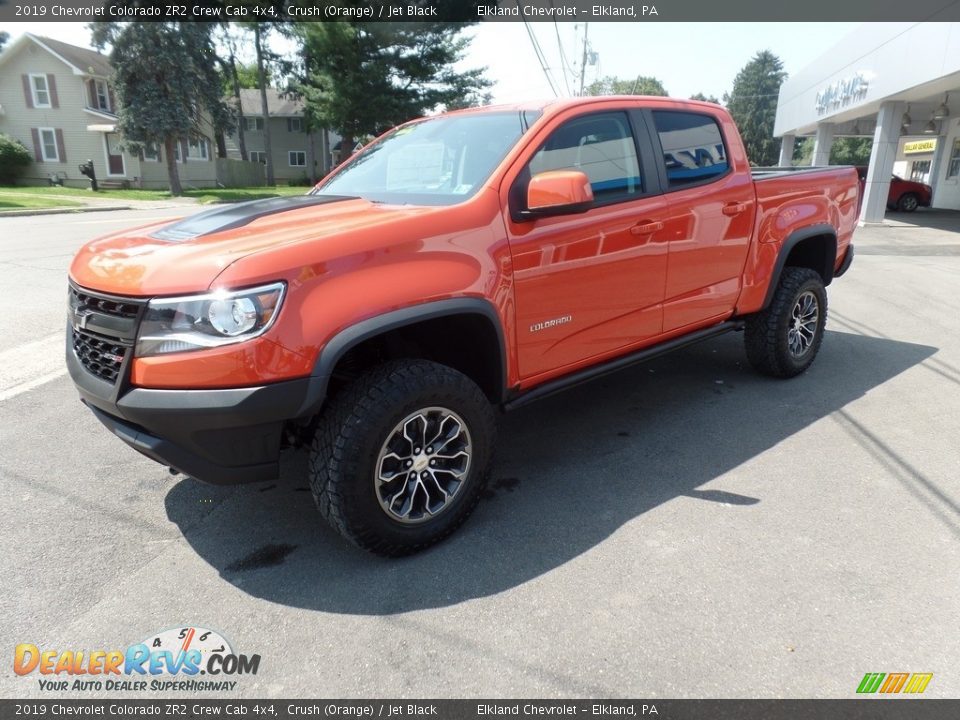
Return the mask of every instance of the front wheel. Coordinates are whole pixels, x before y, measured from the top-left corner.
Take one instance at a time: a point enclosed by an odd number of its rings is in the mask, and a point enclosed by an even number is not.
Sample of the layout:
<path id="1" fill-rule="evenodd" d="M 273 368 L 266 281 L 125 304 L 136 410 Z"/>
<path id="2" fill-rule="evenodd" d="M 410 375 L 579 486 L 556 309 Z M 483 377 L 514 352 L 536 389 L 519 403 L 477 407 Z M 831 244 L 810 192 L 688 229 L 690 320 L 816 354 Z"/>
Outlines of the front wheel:
<path id="1" fill-rule="evenodd" d="M 476 384 L 464 375 L 448 367 L 423 360 L 390 361 L 368 373 L 341 392 L 321 418 L 311 449 L 309 472 L 312 492 L 323 517 L 343 536 L 360 547 L 388 557 L 413 553 L 441 540 L 454 531 L 474 510 L 485 485 L 493 449 L 495 430 L 493 408 Z"/>
<path id="2" fill-rule="evenodd" d="M 827 295 L 821 276 L 812 269 L 788 266 L 783 271 L 772 301 L 766 309 L 748 318 L 745 330 L 745 342 L 748 359 L 756 370 L 771 377 L 788 378 L 800 374 L 810 366 L 816 356 L 823 339 L 827 309 Z"/>

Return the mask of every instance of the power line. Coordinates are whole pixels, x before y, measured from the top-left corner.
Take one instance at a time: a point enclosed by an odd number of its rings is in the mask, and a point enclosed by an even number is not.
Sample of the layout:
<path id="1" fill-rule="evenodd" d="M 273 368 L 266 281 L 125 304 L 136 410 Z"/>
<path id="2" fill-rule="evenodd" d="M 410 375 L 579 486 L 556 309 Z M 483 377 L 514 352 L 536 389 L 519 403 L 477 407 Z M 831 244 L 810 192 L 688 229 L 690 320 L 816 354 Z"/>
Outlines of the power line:
<path id="1" fill-rule="evenodd" d="M 541 48 L 525 16 L 520 12 L 523 18 L 523 22 L 535 53 L 540 64 L 545 77 L 555 97 L 559 97 L 560 94 L 557 89 L 554 81 L 549 71 L 549 67 Z M 519 0 L 517 0 L 517 5 L 519 10 Z"/>
<path id="2" fill-rule="evenodd" d="M 573 68 L 569 66 L 563 47 L 560 36 L 558 23 L 555 15 L 553 21 L 560 58 L 561 69 L 565 88 L 568 96 L 572 95 L 568 78 L 568 69 L 571 75 L 575 75 Z M 554 5 L 553 0 L 550 0 L 550 5 L 552 9 Z"/>
<path id="3" fill-rule="evenodd" d="M 579 94 L 581 97 L 584 93 L 584 87 L 585 75 L 588 52 L 588 23 L 584 23 L 584 31 L 583 48 L 582 61 L 581 65 Z"/>

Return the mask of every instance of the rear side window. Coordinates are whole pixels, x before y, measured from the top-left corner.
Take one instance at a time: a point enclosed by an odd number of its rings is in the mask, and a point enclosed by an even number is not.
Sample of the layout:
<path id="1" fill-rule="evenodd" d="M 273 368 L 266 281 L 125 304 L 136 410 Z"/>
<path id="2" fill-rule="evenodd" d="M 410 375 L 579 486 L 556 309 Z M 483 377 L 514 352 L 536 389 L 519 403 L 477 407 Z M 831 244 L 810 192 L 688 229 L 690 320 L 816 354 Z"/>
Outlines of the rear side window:
<path id="1" fill-rule="evenodd" d="M 654 121 L 663 151 L 669 189 L 710 181 L 726 173 L 729 168 L 727 151 L 718 125 L 713 117 L 697 113 L 666 111 L 653 111 Z"/>
<path id="2" fill-rule="evenodd" d="M 571 120 L 554 131 L 529 163 L 530 176 L 547 171 L 569 169 L 583 171 L 589 179 L 595 199 L 600 202 L 622 199 L 643 193 L 643 185 L 635 144 L 626 113 L 615 112 L 597 114 Z"/>

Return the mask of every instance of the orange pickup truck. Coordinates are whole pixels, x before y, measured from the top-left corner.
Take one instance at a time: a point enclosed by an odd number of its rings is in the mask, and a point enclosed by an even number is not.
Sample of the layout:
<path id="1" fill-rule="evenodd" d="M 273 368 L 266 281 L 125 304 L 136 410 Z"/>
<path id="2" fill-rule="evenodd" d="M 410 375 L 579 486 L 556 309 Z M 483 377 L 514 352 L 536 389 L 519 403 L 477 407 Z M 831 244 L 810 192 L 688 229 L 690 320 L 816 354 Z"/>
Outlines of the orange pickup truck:
<path id="1" fill-rule="evenodd" d="M 456 112 L 411 122 L 389 131 L 329 175 L 307 195 L 233 205 L 104 237 L 81 248 L 70 268 L 66 360 L 81 397 L 102 423 L 137 451 L 178 471 L 213 484 L 273 480 L 282 448 L 310 446 L 309 480 L 320 512 L 346 539 L 385 556 L 414 552 L 448 535 L 470 515 L 483 489 L 495 444 L 495 410 L 512 408 L 621 367 L 721 333 L 743 329 L 748 360 L 762 373 L 783 378 L 801 374 L 814 360 L 823 337 L 827 306 L 826 286 L 850 266 L 860 189 L 855 168 L 752 170 L 730 114 L 715 104 L 650 97 L 601 97 Z"/>

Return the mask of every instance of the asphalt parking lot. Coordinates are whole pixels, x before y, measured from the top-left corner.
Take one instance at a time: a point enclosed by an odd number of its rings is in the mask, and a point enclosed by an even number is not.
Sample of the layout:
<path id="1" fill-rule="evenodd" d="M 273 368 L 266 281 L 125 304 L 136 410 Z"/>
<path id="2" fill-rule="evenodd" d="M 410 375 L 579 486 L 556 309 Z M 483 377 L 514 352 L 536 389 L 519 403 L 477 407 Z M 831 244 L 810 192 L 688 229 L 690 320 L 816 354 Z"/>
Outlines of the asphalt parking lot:
<path id="1" fill-rule="evenodd" d="M 419 556 L 388 562 L 348 547 L 322 524 L 306 488 L 302 457 L 290 457 L 278 482 L 237 488 L 206 487 L 140 457 L 107 432 L 79 402 L 62 365 L 66 267 L 74 250 L 93 236 L 183 210 L 174 209 L 0 219 L 0 446 L 0 541 L 3 545 L 0 644 L 9 653 L 19 642 L 60 649 L 121 649 L 167 628 L 194 625 L 220 630 L 238 652 L 261 654 L 259 673 L 239 678 L 236 695 L 247 697 L 851 697 L 866 672 L 933 672 L 926 697 L 960 696 L 960 306 L 960 214 L 927 211 L 856 233 L 857 257 L 849 273 L 830 287 L 828 334 L 812 370 L 791 381 L 768 380 L 749 370 L 738 333 L 725 336 L 526 407 L 502 419 L 497 465 L 489 492 L 470 522 L 450 540 Z M 15 677 L 8 659 L 0 678 L 2 697 L 40 697 L 37 676 Z"/>

